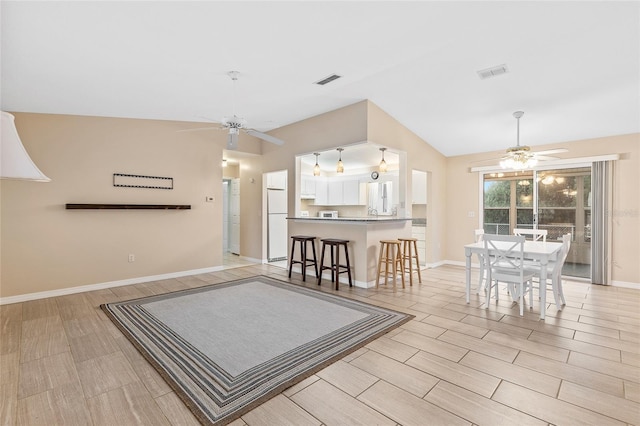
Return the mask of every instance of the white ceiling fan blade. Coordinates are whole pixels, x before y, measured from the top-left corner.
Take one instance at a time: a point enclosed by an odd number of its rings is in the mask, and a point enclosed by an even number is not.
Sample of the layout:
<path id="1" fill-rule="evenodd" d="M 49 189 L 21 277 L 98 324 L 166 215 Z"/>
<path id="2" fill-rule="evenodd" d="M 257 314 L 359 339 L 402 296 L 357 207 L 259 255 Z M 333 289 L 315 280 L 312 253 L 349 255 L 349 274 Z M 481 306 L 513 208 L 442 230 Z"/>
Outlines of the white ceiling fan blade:
<path id="1" fill-rule="evenodd" d="M 561 149 L 556 149 L 541 151 L 535 151 L 534 154 L 539 155 L 550 155 L 568 152 L 568 149 L 560 148 Z"/>
<path id="2" fill-rule="evenodd" d="M 259 138 L 268 142 L 278 145 L 282 145 L 285 143 L 282 140 L 261 132 L 255 130 L 249 129 L 244 129 L 246 133 L 247 133 L 252 136 Z"/>
<path id="3" fill-rule="evenodd" d="M 238 146 L 238 133 L 236 132 L 230 132 L 228 136 L 227 143 L 227 149 L 230 150 L 237 150 Z"/>

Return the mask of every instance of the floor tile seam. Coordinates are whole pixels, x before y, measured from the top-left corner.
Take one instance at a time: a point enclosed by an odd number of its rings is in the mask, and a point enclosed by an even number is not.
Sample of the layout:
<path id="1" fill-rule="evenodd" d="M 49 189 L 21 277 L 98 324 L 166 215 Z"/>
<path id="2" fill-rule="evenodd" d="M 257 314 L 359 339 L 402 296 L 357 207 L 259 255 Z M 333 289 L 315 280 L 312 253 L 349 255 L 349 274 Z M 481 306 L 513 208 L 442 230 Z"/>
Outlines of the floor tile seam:
<path id="1" fill-rule="evenodd" d="M 567 400 L 560 397 L 560 393 L 562 386 L 563 382 L 571 383 L 580 387 L 581 387 L 598 392 L 600 390 L 587 387 L 578 383 L 575 383 L 569 380 L 565 380 L 563 379 L 560 387 L 558 393 L 557 400 L 574 406 L 592 412 L 601 416 L 607 417 L 618 422 L 627 423 L 625 420 L 622 420 L 600 412 L 593 410 L 586 406 L 579 405 Z M 627 401 L 631 401 L 624 398 L 620 398 L 620 397 L 603 392 L 604 393 L 611 397 L 623 399 Z M 640 404 L 637 405 L 640 407 Z"/>
<path id="2" fill-rule="evenodd" d="M 534 392 L 540 395 L 544 398 L 545 397 L 551 398 L 563 403 L 571 405 L 580 409 L 586 409 L 570 402 L 558 398 L 562 382 L 558 387 L 558 390 L 555 397 L 542 393 L 530 388 L 511 382 L 507 380 L 502 381 L 516 386 L 524 388 L 531 392 Z M 553 424 L 549 420 L 535 416 L 531 413 L 525 412 L 514 407 L 511 407 L 505 404 L 500 401 L 493 399 L 492 395 L 492 400 L 499 403 L 518 411 L 522 413 L 548 423 L 549 425 Z M 603 414 L 589 410 L 587 410 L 599 415 L 604 416 Z M 609 417 L 608 415 L 604 417 Z"/>
<path id="3" fill-rule="evenodd" d="M 606 375 L 615 379 L 624 380 L 635 383 L 640 385 L 640 375 L 639 373 L 635 380 L 629 379 L 629 376 L 619 377 L 623 375 L 615 375 L 608 373 L 604 373 L 599 370 L 594 370 L 588 367 L 584 367 L 576 362 L 574 359 L 573 363 L 570 356 L 567 364 L 577 367 L 585 368 L 593 372 L 601 374 Z M 628 366 L 620 361 L 619 362 L 610 360 L 602 360 L 605 361 L 609 361 L 617 364 L 620 368 L 624 368 Z M 630 366 L 629 365 L 630 369 L 637 370 L 640 374 L 640 367 Z M 597 358 L 599 357 L 592 356 L 590 357 Z M 591 355 L 585 354 L 583 354 L 589 356 Z"/>
<path id="4" fill-rule="evenodd" d="M 565 345 L 556 345 L 545 343 L 549 346 L 553 346 L 559 349 L 564 349 L 569 351 L 591 356 L 602 359 L 608 361 L 612 361 L 619 362 L 614 360 L 613 360 L 604 356 L 598 356 L 587 352 L 586 353 L 584 349 L 580 350 L 575 348 L 568 347 L 571 345 L 563 346 Z M 584 342 L 577 340 L 572 339 L 569 341 L 588 345 L 593 346 L 594 351 L 597 351 L 598 348 L 600 348 L 618 352 L 618 357 L 621 361 L 621 350 L 599 345 L 595 345 L 588 342 Z M 535 340 L 531 340 L 532 342 L 540 344 L 546 344 L 543 342 L 539 342 Z"/>
<path id="5" fill-rule="evenodd" d="M 549 360 L 547 361 L 554 363 L 565 364 L 565 368 L 571 367 L 570 370 L 577 374 L 579 373 L 592 375 L 596 378 L 604 380 L 612 379 L 615 381 L 619 381 L 623 384 L 623 380 L 618 377 L 613 376 L 573 364 L 567 363 L 560 363 L 559 361 Z M 565 374 L 566 375 L 558 375 L 557 373 L 551 374 L 543 369 L 532 367 L 518 363 L 518 359 L 514 360 L 514 365 L 528 369 L 538 374 L 543 374 L 583 386 L 584 387 L 590 387 L 583 384 L 577 383 Z M 598 389 L 592 388 L 598 390 Z"/>

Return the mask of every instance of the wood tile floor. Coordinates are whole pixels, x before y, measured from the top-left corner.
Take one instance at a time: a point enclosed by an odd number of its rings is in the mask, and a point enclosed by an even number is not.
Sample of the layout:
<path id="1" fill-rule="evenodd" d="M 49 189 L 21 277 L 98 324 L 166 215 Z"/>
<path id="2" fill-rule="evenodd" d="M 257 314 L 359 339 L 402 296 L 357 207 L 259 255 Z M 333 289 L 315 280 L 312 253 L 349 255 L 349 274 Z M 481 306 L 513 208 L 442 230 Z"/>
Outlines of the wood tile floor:
<path id="1" fill-rule="evenodd" d="M 416 318 L 289 389 L 235 421 L 232 425 L 495 425 L 499 424 L 610 425 L 640 424 L 640 291 L 565 281 L 566 308 L 558 313 L 554 305 L 547 306 L 546 321 L 540 321 L 538 304 L 522 318 L 505 293 L 485 310 L 484 297 L 473 295 L 471 304 L 464 303 L 464 268 L 447 266 L 423 271 L 423 283 L 406 289 L 364 289 L 341 286 L 340 295 L 414 314 Z M 253 265 L 203 275 L 145 283 L 22 303 L 0 306 L 1 324 L 0 361 L 0 425 L 192 425 L 198 422 L 159 376 L 97 307 L 102 303 L 129 299 L 262 274 L 288 280 L 284 269 L 266 265 Z M 330 283 L 323 280 L 322 291 L 330 291 Z M 301 284 L 298 273 L 290 281 Z M 305 285 L 317 288 L 310 279 Z"/>

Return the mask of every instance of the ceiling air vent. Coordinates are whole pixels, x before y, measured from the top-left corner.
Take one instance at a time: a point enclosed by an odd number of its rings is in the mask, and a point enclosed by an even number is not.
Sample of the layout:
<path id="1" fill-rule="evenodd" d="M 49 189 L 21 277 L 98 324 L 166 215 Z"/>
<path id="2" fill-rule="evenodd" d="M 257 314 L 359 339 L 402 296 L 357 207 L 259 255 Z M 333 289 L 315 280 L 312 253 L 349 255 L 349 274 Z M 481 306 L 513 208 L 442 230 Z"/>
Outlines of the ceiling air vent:
<path id="1" fill-rule="evenodd" d="M 314 84 L 321 85 L 325 85 L 339 78 L 341 78 L 342 77 L 336 74 L 333 74 L 325 78 L 314 83 Z"/>
<path id="2" fill-rule="evenodd" d="M 484 80 L 485 79 L 493 77 L 507 73 L 508 71 L 506 64 L 503 64 L 489 68 L 477 71 L 478 74 L 480 78 Z"/>

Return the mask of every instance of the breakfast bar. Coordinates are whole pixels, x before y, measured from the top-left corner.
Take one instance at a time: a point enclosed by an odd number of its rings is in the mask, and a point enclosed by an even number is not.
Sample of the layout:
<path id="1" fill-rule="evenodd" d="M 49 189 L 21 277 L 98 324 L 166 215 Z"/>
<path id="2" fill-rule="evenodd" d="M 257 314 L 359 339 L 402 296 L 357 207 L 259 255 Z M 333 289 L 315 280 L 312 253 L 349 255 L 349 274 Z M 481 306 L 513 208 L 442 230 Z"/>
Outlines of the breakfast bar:
<path id="1" fill-rule="evenodd" d="M 344 217 L 334 218 L 312 217 L 288 217 L 290 235 L 311 235 L 317 237 L 317 244 L 324 238 L 336 238 L 349 240 L 349 254 L 355 286 L 362 287 L 374 287 L 376 282 L 378 253 L 380 240 L 385 240 L 411 237 L 411 218 L 402 218 L 394 216 L 370 216 L 366 217 Z"/>

